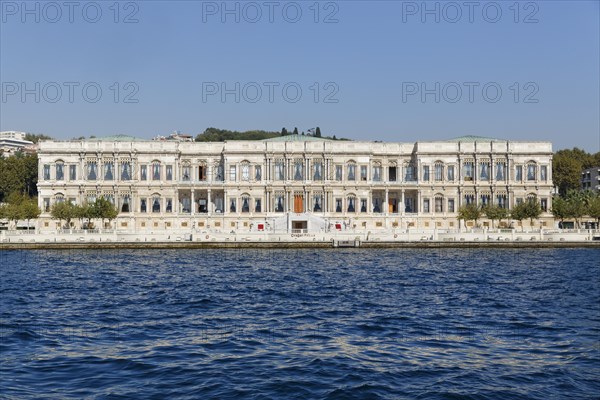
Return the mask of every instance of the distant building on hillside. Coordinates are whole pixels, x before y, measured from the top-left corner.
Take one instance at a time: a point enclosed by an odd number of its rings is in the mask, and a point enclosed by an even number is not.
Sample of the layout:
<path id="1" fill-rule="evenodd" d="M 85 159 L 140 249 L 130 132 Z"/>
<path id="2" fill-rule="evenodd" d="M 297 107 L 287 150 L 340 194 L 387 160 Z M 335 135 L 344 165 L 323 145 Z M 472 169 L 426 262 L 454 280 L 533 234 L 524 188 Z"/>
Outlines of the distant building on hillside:
<path id="1" fill-rule="evenodd" d="M 171 133 L 170 135 L 165 137 L 166 136 L 159 135 L 153 138 L 153 140 L 158 141 L 171 141 L 188 142 L 192 142 L 193 140 L 193 136 L 189 135 L 182 134 L 178 131 Z"/>
<path id="2" fill-rule="evenodd" d="M 26 132 L 12 131 L 4 131 L 0 133 L 0 153 L 10 156 L 19 151 L 30 152 L 36 152 L 36 147 L 33 142 L 26 140 L 25 139 Z"/>
<path id="3" fill-rule="evenodd" d="M 600 166 L 592 167 L 593 168 L 585 169 L 582 173 L 581 186 L 582 190 L 592 190 L 596 192 L 600 192 Z"/>

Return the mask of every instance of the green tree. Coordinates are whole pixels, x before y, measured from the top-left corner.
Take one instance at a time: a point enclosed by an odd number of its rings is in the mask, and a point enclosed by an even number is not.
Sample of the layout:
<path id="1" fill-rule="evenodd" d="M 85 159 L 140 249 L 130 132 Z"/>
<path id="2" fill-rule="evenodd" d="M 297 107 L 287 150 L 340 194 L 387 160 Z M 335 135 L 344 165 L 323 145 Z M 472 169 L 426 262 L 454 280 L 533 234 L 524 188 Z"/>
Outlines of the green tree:
<path id="1" fill-rule="evenodd" d="M 531 199 L 523 204 L 525 204 L 525 216 L 530 219 L 530 226 L 533 226 L 533 221 L 534 219 L 538 219 L 542 212 L 541 206 L 539 202 L 535 199 Z"/>
<path id="2" fill-rule="evenodd" d="M 514 206 L 510 213 L 511 218 L 518 221 L 521 225 L 523 231 L 523 229 L 522 220 L 527 218 L 526 205 L 527 207 L 526 202 L 521 202 L 523 203 L 519 203 Z"/>
<path id="3" fill-rule="evenodd" d="M 286 128 L 284 128 L 286 127 L 282 128 L 281 132 L 281 136 L 287 136 L 288 134 L 288 132 Z"/>
<path id="4" fill-rule="evenodd" d="M 316 130 L 315 136 L 321 138 L 322 136 L 321 132 L 320 127 L 317 127 Z"/>
<path id="5" fill-rule="evenodd" d="M 492 221 L 492 228 L 494 228 L 494 221 L 497 220 L 502 220 L 503 218 L 507 218 L 510 212 L 506 209 L 497 205 L 486 205 L 482 210 L 486 217 Z"/>
<path id="6" fill-rule="evenodd" d="M 597 228 L 600 227 L 600 193 L 596 193 L 590 200 L 588 204 L 588 211 L 587 213 L 590 217 L 595 219 Z"/>
<path id="7" fill-rule="evenodd" d="M 559 196 L 554 196 L 552 200 L 552 213 L 555 218 L 560 220 L 561 224 L 563 223 L 565 219 L 571 218 L 568 201 L 563 198 Z"/>
<path id="8" fill-rule="evenodd" d="M 596 166 L 600 166 L 600 152 L 592 155 L 581 149 L 576 147 L 572 149 L 565 149 L 557 151 L 553 157 L 553 179 L 554 185 L 558 188 L 560 196 L 565 196 L 569 190 L 580 190 L 581 173 L 583 169 L 590 168 Z"/>
<path id="9" fill-rule="evenodd" d="M 71 227 L 71 220 L 77 218 L 77 206 L 68 201 L 56 202 L 51 208 L 50 214 L 53 219 L 58 219 L 62 227 L 62 220 L 66 221 L 65 222 L 65 226 L 69 228 Z"/>
<path id="10" fill-rule="evenodd" d="M 30 220 L 38 218 L 41 213 L 41 211 L 38 206 L 36 198 L 28 198 L 21 204 L 22 214 L 22 218 L 27 220 L 28 230 L 30 225 Z"/>
<path id="11" fill-rule="evenodd" d="M 296 126 L 293 131 L 293 135 L 298 135 L 298 129 Z"/>
<path id="12" fill-rule="evenodd" d="M 97 218 L 100 218 L 102 222 L 102 225 L 104 225 L 104 220 L 107 219 L 109 223 L 118 216 L 118 211 L 114 205 L 110 201 L 103 197 L 98 197 L 93 205 L 91 213 L 93 215 Z"/>
<path id="13" fill-rule="evenodd" d="M 474 221 L 477 226 L 477 220 L 481 217 L 482 213 L 481 208 L 474 204 L 467 204 L 459 207 L 457 219 L 467 221 Z"/>
<path id="14" fill-rule="evenodd" d="M 585 193 L 579 190 L 569 190 L 566 195 L 566 199 L 568 206 L 569 218 L 573 218 L 576 222 L 577 228 L 580 228 L 580 221 L 586 214 L 587 210 L 586 203 L 587 201 Z"/>

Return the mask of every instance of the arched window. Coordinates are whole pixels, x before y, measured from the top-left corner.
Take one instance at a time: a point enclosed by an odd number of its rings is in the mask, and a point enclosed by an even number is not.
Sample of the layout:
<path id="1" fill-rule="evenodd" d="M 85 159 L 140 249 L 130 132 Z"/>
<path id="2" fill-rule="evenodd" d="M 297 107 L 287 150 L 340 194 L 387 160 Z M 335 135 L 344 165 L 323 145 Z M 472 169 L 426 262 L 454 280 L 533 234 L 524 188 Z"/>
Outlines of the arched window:
<path id="1" fill-rule="evenodd" d="M 382 169 L 381 162 L 377 161 L 373 161 L 372 172 L 372 180 L 375 182 L 380 182 L 382 179 Z"/>
<path id="2" fill-rule="evenodd" d="M 348 181 L 355 181 L 356 179 L 356 164 L 353 160 L 349 160 L 351 161 L 348 161 L 347 166 L 348 173 L 347 178 Z"/>
<path id="3" fill-rule="evenodd" d="M 152 195 L 152 212 L 155 213 L 160 213 L 161 209 L 161 199 L 159 194 L 157 193 L 156 193 Z"/>
<path id="4" fill-rule="evenodd" d="M 242 194 L 241 199 L 242 203 L 241 212 L 244 213 L 249 213 L 250 211 L 250 207 L 251 199 L 249 194 Z"/>
<path id="5" fill-rule="evenodd" d="M 250 165 L 248 161 L 242 161 L 241 166 L 241 177 L 243 181 L 249 181 L 250 179 Z"/>
<path id="6" fill-rule="evenodd" d="M 347 212 L 352 213 L 356 212 L 356 196 L 353 194 L 349 194 L 347 198 Z"/>
<path id="7" fill-rule="evenodd" d="M 535 181 L 537 176 L 537 166 L 535 162 L 536 161 L 529 161 L 527 164 L 527 180 L 530 181 Z"/>
<path id="8" fill-rule="evenodd" d="M 184 181 L 191 181 L 191 165 L 190 161 L 186 160 L 185 159 L 182 163 L 181 172 L 181 180 Z"/>

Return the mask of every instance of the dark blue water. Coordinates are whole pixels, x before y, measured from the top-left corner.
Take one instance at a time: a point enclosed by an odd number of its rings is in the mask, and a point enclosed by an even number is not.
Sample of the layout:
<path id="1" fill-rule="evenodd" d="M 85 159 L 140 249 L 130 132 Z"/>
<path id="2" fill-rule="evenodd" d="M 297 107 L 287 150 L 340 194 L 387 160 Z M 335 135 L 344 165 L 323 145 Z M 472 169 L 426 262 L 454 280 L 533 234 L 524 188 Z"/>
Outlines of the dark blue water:
<path id="1" fill-rule="evenodd" d="M 13 251 L 0 252 L 0 397 L 8 399 L 46 398 L 151 399 L 313 399 L 560 399 L 599 398 L 600 386 L 600 251 L 583 249 L 529 250 L 331 250 Z"/>

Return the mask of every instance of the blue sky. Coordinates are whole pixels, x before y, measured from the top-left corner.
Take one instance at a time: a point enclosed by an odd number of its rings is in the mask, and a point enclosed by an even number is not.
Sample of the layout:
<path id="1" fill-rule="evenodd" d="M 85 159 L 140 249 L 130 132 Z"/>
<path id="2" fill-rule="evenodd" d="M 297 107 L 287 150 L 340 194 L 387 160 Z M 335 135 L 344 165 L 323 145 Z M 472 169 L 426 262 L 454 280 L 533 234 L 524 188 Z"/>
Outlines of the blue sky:
<path id="1" fill-rule="evenodd" d="M 194 135 L 211 126 L 234 130 L 295 128 L 304 131 L 319 125 L 323 133 L 358 140 L 408 141 L 445 139 L 469 134 L 516 140 L 552 140 L 555 150 L 577 146 L 593 153 L 600 150 L 600 108 L 599 1 L 473 2 L 467 7 L 464 2 L 346 1 L 249 2 L 155 1 L 127 2 L 75 2 L 71 10 L 62 3 L 0 1 L 0 18 L 0 130 L 22 130 L 66 139 L 83 135 L 129 134 L 148 138 L 177 130 Z"/>

